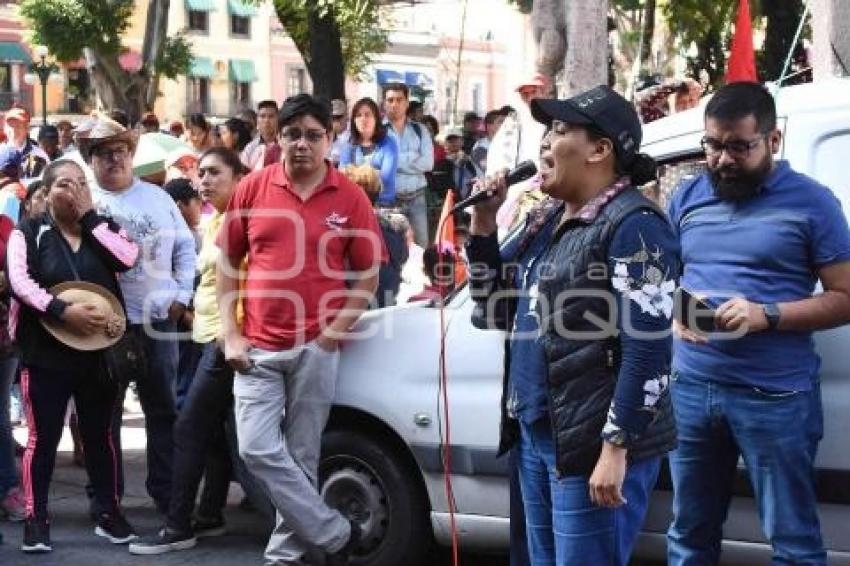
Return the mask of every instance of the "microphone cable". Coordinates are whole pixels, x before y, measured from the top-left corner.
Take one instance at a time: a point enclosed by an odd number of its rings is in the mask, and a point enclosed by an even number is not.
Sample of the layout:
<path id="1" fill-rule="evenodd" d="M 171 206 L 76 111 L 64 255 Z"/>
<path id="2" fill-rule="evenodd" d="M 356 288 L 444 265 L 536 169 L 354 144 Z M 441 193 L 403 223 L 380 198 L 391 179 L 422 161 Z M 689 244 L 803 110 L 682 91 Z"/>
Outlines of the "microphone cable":
<path id="1" fill-rule="evenodd" d="M 449 521 L 451 541 L 452 566 L 460 566 L 458 534 L 455 516 L 456 510 L 456 504 L 451 477 L 451 432 L 448 387 L 448 376 L 446 358 L 447 327 L 445 317 L 445 301 L 442 296 L 439 301 L 440 342 L 439 363 L 438 396 L 437 402 L 438 422 L 442 461 L 444 472 L 444 484 L 449 515 Z M 446 221 L 451 216 L 447 215 L 440 222 L 436 234 L 441 234 Z M 454 278 L 454 263 L 450 275 Z M 441 401 L 444 409 L 441 413 L 440 407 Z"/>

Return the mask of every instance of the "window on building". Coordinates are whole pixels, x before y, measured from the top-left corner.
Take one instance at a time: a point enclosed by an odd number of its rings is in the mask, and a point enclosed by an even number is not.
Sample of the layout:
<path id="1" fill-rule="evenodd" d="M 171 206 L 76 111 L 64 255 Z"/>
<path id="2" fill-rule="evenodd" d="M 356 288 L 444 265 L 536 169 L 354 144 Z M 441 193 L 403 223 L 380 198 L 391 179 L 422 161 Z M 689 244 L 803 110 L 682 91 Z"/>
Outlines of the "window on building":
<path id="1" fill-rule="evenodd" d="M 235 82 L 231 82 L 231 99 L 234 107 L 234 111 L 245 107 L 249 107 L 253 106 L 251 91 L 252 82 Z"/>
<path id="2" fill-rule="evenodd" d="M 239 37 L 249 38 L 251 33 L 251 18 L 248 17 L 231 14 L 230 19 L 231 31 L 231 35 Z"/>
<path id="3" fill-rule="evenodd" d="M 301 67 L 294 67 L 289 69 L 288 78 L 288 83 L 287 96 L 291 96 L 303 93 L 307 91 L 306 78 L 306 70 Z"/>
<path id="4" fill-rule="evenodd" d="M 209 29 L 209 20 L 207 11 L 193 10 L 188 10 L 188 28 L 190 31 L 197 32 L 208 33 Z"/>
<path id="5" fill-rule="evenodd" d="M 191 77 L 188 83 L 189 87 L 189 104 L 192 111 L 195 112 L 210 113 L 210 82 L 208 78 L 200 77 Z"/>
<path id="6" fill-rule="evenodd" d="M 7 63 L 0 63 L 0 91 L 5 92 L 10 92 L 12 89 L 12 68 L 11 64 Z"/>
<path id="7" fill-rule="evenodd" d="M 480 82 L 473 85 L 472 94 L 473 111 L 479 115 L 483 114 L 483 86 Z"/>

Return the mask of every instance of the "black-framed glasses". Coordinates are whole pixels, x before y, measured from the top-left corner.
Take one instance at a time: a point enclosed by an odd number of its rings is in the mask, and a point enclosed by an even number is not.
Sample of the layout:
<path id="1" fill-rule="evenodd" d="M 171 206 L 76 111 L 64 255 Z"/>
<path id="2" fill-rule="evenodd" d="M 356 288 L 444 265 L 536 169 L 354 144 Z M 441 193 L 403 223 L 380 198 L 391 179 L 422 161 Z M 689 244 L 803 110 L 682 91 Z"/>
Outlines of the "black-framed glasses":
<path id="1" fill-rule="evenodd" d="M 292 127 L 281 130 L 281 137 L 285 142 L 293 143 L 303 138 L 309 143 L 314 144 L 318 143 L 327 135 L 324 130 L 312 129 L 307 129 L 303 130 L 297 127 Z"/>
<path id="2" fill-rule="evenodd" d="M 92 155 L 105 160 L 121 160 L 126 158 L 130 153 L 129 147 L 123 146 L 121 147 L 111 147 L 97 148 L 92 151 Z"/>
<path id="3" fill-rule="evenodd" d="M 761 141 L 767 137 L 767 134 L 762 134 L 752 140 L 733 140 L 728 142 L 724 142 L 708 137 L 703 137 L 700 142 L 701 147 L 707 156 L 719 156 L 724 150 L 732 159 L 745 159 L 749 157 L 750 153 Z"/>

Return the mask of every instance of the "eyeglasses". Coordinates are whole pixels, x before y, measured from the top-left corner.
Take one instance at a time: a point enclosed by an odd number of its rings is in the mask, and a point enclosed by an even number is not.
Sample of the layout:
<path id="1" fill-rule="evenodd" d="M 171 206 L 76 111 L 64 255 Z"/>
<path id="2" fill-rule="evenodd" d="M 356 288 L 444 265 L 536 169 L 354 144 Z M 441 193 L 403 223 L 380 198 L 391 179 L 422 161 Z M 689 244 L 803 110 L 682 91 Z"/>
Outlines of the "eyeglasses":
<path id="1" fill-rule="evenodd" d="M 725 151 L 732 159 L 745 159 L 749 157 L 750 153 L 761 141 L 767 137 L 767 134 L 762 134 L 750 141 L 742 140 L 735 140 L 724 143 L 709 137 L 703 137 L 700 143 L 703 150 L 707 156 L 719 156 Z"/>
<path id="2" fill-rule="evenodd" d="M 313 129 L 302 130 L 301 128 L 294 127 L 285 129 L 281 132 L 281 137 L 285 142 L 294 143 L 303 138 L 309 143 L 314 144 L 318 143 L 327 135 L 325 131 Z"/>
<path id="3" fill-rule="evenodd" d="M 130 150 L 125 146 L 118 148 L 117 147 L 111 148 L 98 148 L 92 151 L 92 155 L 93 155 L 101 159 L 110 160 L 122 160 L 129 156 Z"/>

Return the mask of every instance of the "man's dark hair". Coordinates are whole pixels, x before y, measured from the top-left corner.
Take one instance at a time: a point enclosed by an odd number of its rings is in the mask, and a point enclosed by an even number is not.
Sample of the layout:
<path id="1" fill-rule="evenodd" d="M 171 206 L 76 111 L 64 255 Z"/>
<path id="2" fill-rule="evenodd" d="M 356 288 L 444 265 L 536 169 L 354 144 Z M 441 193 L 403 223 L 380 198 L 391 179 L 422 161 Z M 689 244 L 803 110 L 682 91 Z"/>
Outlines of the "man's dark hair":
<path id="1" fill-rule="evenodd" d="M 273 100 L 269 99 L 265 100 L 259 102 L 257 106 L 257 111 L 262 110 L 260 109 L 268 108 L 272 109 L 276 112 L 279 110 L 277 102 Z"/>
<path id="2" fill-rule="evenodd" d="M 407 111 L 407 117 L 411 117 L 419 110 L 424 108 L 422 102 L 414 100 L 410 102 Z"/>
<path id="3" fill-rule="evenodd" d="M 235 117 L 244 121 L 252 128 L 256 125 L 257 119 L 257 113 L 253 109 L 247 108 L 241 110 L 236 113 Z"/>
<path id="4" fill-rule="evenodd" d="M 113 109 L 108 112 L 108 117 L 112 120 L 120 124 L 125 128 L 129 128 L 129 118 L 127 114 L 124 110 L 120 109 Z"/>
<path id="5" fill-rule="evenodd" d="M 725 122 L 734 122 L 752 116 L 756 119 L 758 131 L 765 134 L 776 128 L 776 109 L 774 99 L 762 85 L 751 82 L 736 82 L 724 86 L 715 93 L 706 106 L 705 117 Z"/>
<path id="6" fill-rule="evenodd" d="M 375 128 L 371 143 L 379 143 L 383 141 L 387 134 L 387 130 L 381 118 L 380 112 L 377 103 L 368 96 L 357 101 L 352 107 L 350 120 L 351 144 L 358 145 L 364 141 L 361 134 L 356 125 L 355 116 L 363 107 L 367 107 L 373 114 L 375 118 Z"/>
<path id="7" fill-rule="evenodd" d="M 203 113 L 192 113 L 189 117 L 186 124 L 190 127 L 196 127 L 200 128 L 206 132 L 209 132 L 211 128 L 210 124 Z"/>
<path id="8" fill-rule="evenodd" d="M 200 195 L 194 187 L 189 179 L 183 178 L 176 178 L 164 184 L 163 188 L 176 203 L 181 203 L 187 206 L 193 199 L 200 199 Z"/>
<path id="9" fill-rule="evenodd" d="M 485 114 L 484 121 L 484 125 L 490 125 L 496 122 L 498 118 L 505 116 L 500 110 L 491 110 Z"/>
<path id="10" fill-rule="evenodd" d="M 442 249 L 437 245 L 434 244 L 429 246 L 424 250 L 423 257 L 423 265 L 424 271 L 431 281 L 432 285 L 440 284 L 444 285 L 453 281 L 454 266 L 455 258 L 454 254 L 448 250 Z"/>
<path id="11" fill-rule="evenodd" d="M 479 121 L 481 120 L 481 117 L 475 112 L 466 112 L 463 118 L 463 122 L 465 126 L 468 122 Z"/>
<path id="12" fill-rule="evenodd" d="M 59 135 L 58 127 L 51 125 L 46 125 L 40 127 L 38 134 L 38 139 L 41 140 L 41 139 L 54 138 L 58 139 Z"/>
<path id="13" fill-rule="evenodd" d="M 278 119 L 278 127 L 281 129 L 293 122 L 296 119 L 305 116 L 310 116 L 314 118 L 329 132 L 332 128 L 332 120 L 329 103 L 325 100 L 308 94 L 299 94 L 286 99 L 280 109 Z"/>
<path id="14" fill-rule="evenodd" d="M 432 115 L 425 115 L 422 120 L 423 125 L 424 124 L 432 130 L 432 137 L 434 137 L 440 132 L 439 124 L 436 118 Z"/>
<path id="15" fill-rule="evenodd" d="M 384 86 L 384 94 L 390 91 L 393 91 L 402 93 L 406 99 L 409 99 L 409 90 L 408 86 L 402 83 L 395 82 L 397 83 L 390 83 Z"/>

